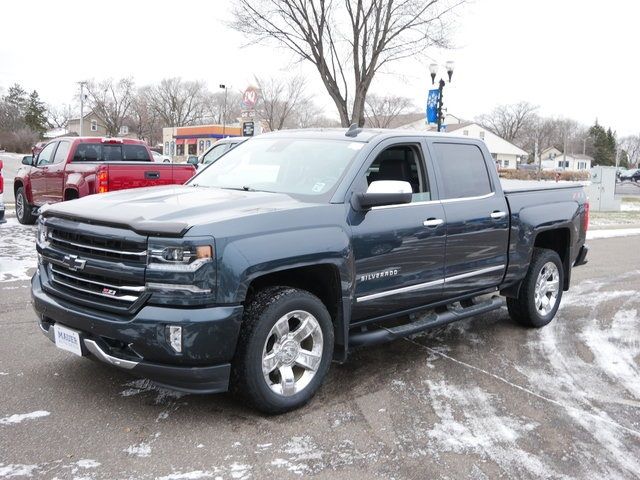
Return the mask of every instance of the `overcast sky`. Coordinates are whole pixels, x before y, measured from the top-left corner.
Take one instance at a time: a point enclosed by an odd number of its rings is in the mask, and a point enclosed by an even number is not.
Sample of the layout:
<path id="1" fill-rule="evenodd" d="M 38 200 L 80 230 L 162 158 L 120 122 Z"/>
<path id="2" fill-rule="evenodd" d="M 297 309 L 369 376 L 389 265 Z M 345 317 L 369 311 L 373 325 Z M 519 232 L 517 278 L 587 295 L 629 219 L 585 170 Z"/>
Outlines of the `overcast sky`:
<path id="1" fill-rule="evenodd" d="M 176 76 L 205 81 L 215 90 L 221 82 L 240 90 L 250 84 L 253 74 L 274 76 L 297 70 L 309 77 L 309 90 L 329 115 L 338 117 L 313 68 L 296 64 L 286 50 L 256 45 L 242 48 L 245 39 L 225 26 L 233 0 L 197 1 L 56 1 L 3 1 L 0 9 L 3 19 L 0 34 L 0 90 L 17 81 L 27 89 L 37 89 L 46 103 L 69 104 L 77 97 L 77 80 L 132 76 L 139 86 L 167 77 Z M 572 118 L 591 125 L 597 116 L 601 124 L 612 127 L 621 135 L 640 133 L 640 66 L 637 25 L 640 14 L 640 2 L 635 0 L 476 0 L 460 11 L 454 38 L 457 48 L 446 52 L 427 52 L 441 64 L 450 59 L 457 63 L 452 83 L 445 91 L 445 102 L 449 112 L 464 118 L 472 118 L 500 104 L 526 100 L 540 106 L 540 114 Z M 397 64 L 375 80 L 371 91 L 378 93 L 392 92 L 411 97 L 419 107 L 424 104 L 430 83 L 427 67 L 431 59 L 416 59 Z"/>

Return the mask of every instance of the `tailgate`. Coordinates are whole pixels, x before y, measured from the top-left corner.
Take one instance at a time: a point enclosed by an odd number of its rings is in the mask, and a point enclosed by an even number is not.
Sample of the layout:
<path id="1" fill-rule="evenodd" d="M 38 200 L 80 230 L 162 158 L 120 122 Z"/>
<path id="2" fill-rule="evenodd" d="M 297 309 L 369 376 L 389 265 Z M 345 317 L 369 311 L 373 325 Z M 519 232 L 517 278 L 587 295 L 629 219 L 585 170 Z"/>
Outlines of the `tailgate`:
<path id="1" fill-rule="evenodd" d="M 178 165 L 147 162 L 114 162 L 108 164 L 108 190 L 113 191 L 134 188 L 163 185 L 182 184 L 192 176 L 194 172 L 194 168 L 190 165 Z"/>

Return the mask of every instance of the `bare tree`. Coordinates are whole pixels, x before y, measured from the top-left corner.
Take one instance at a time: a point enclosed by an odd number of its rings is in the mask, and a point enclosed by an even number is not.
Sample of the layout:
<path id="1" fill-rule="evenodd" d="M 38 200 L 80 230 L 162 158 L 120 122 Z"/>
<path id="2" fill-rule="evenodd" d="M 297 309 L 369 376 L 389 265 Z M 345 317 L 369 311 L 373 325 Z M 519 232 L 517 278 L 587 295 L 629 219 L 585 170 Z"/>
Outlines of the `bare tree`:
<path id="1" fill-rule="evenodd" d="M 140 88 L 133 102 L 129 119 L 131 126 L 131 130 L 136 134 L 139 139 L 144 140 L 150 145 L 156 145 L 162 141 L 162 126 L 159 114 L 152 107 L 150 103 L 150 96 L 149 94 L 151 87 L 146 87 Z"/>
<path id="2" fill-rule="evenodd" d="M 523 130 L 531 127 L 535 119 L 535 114 L 538 107 L 527 102 L 523 101 L 516 104 L 504 105 L 497 106 L 491 113 L 479 116 L 476 120 L 483 126 L 495 134 L 510 142 L 516 142 Z"/>
<path id="3" fill-rule="evenodd" d="M 621 148 L 626 152 L 629 164 L 637 168 L 640 164 L 640 134 L 638 135 L 632 135 L 622 138 L 620 144 Z"/>
<path id="4" fill-rule="evenodd" d="M 68 107 L 64 105 L 60 106 L 49 106 L 47 110 L 47 114 L 48 120 L 50 124 L 53 128 L 58 128 L 62 129 L 67 127 L 70 116 L 70 111 Z"/>
<path id="5" fill-rule="evenodd" d="M 375 75 L 381 68 L 395 61 L 422 54 L 430 47 L 449 47 L 449 13 L 466 0 L 347 0 L 343 2 L 320 0 L 236 0 L 233 27 L 251 38 L 261 41 L 270 40 L 288 49 L 301 59 L 309 62 L 315 66 L 326 89 L 336 106 L 343 127 L 352 123 L 365 124 L 365 99 Z"/>
<path id="6" fill-rule="evenodd" d="M 367 96 L 365 106 L 365 116 L 367 124 L 374 128 L 389 128 L 397 117 L 402 114 L 414 106 L 409 98 L 393 95 L 381 96 L 372 94 Z"/>
<path id="7" fill-rule="evenodd" d="M 222 91 L 207 95 L 205 110 L 207 118 L 210 118 L 213 123 L 222 124 L 224 119 L 224 123 L 228 124 L 237 122 L 241 115 L 241 105 L 242 93 L 228 89 L 226 91 Z"/>
<path id="8" fill-rule="evenodd" d="M 165 126 L 181 126 L 194 125 L 201 121 L 205 113 L 205 107 L 207 96 L 207 90 L 204 82 L 192 81 L 184 81 L 179 78 L 170 78 L 161 80 L 159 84 L 151 86 L 148 91 L 149 105 L 157 114 Z"/>
<path id="9" fill-rule="evenodd" d="M 297 126 L 295 123 L 295 114 L 302 104 L 307 104 L 311 100 L 304 95 L 305 81 L 303 77 L 299 76 L 295 76 L 287 79 L 272 78 L 268 79 L 261 79 L 255 76 L 255 80 L 260 91 L 257 107 L 269 130 L 274 131 Z"/>
<path id="10" fill-rule="evenodd" d="M 109 136 L 117 136 L 129 113 L 134 99 L 135 92 L 133 79 L 129 78 L 124 78 L 117 81 L 110 79 L 99 82 L 92 81 L 87 84 L 87 90 L 89 105 L 93 112 L 102 122 Z"/>

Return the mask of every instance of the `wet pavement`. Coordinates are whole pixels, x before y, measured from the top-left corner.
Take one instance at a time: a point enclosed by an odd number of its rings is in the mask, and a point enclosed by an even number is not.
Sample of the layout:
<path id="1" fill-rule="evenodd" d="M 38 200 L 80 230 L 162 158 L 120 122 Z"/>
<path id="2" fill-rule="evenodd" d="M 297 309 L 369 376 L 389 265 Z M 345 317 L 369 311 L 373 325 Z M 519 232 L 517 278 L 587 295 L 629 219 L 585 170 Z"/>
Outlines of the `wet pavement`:
<path id="1" fill-rule="evenodd" d="M 22 227 L 11 218 L 0 231 L 0 478 L 85 479 L 165 479 L 358 478 L 422 479 L 427 478 L 639 478 L 640 470 L 640 261 L 636 251 L 640 236 L 591 240 L 590 263 L 574 270 L 572 290 L 565 297 L 557 319 L 542 330 L 523 329 L 510 321 L 505 309 L 445 327 L 414 338 L 354 352 L 346 365 L 333 364 L 324 387 L 306 408 L 281 416 L 266 417 L 244 407 L 228 395 L 186 395 L 166 390 L 107 367 L 56 349 L 38 330 L 29 301 L 28 278 L 35 264 L 34 227 Z"/>

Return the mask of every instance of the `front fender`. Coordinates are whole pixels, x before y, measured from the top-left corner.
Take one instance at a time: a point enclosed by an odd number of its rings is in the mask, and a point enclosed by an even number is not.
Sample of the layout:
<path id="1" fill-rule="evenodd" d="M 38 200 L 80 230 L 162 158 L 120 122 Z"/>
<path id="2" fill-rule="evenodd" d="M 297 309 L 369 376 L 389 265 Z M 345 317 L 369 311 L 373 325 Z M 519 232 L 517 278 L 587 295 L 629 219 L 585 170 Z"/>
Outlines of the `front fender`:
<path id="1" fill-rule="evenodd" d="M 250 284 L 254 279 L 267 274 L 288 269 L 319 264 L 331 264 L 336 266 L 340 274 L 343 293 L 352 291 L 353 261 L 349 238 L 345 231 L 339 227 L 326 226 L 301 230 L 273 232 L 266 234 L 239 238 L 228 242 L 216 241 L 218 264 L 218 303 L 240 303 L 244 301 Z"/>

